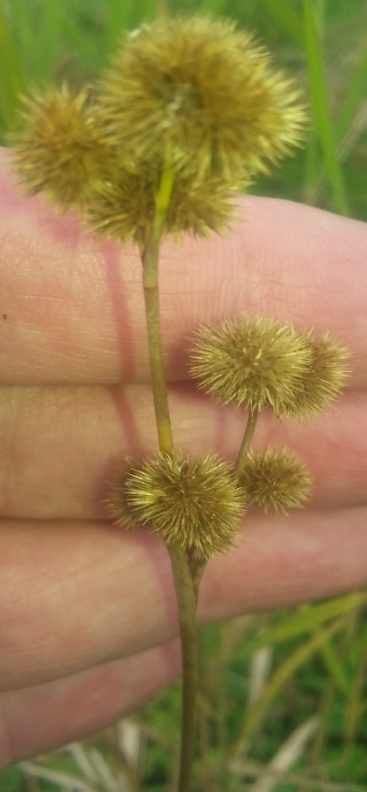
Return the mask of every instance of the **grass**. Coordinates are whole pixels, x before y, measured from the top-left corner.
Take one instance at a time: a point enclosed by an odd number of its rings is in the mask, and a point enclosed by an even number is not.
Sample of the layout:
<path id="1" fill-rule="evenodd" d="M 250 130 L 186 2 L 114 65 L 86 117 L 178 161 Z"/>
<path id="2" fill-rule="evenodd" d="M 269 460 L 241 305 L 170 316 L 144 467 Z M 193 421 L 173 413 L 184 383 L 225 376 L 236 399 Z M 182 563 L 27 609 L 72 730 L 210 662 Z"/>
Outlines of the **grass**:
<path id="1" fill-rule="evenodd" d="M 367 693 L 365 683 L 367 659 L 367 628 L 364 620 L 366 597 L 357 593 L 320 603 L 255 617 L 243 617 L 203 630 L 203 686 L 200 710 L 196 790 L 235 792 L 246 788 L 252 792 L 361 792 L 367 788 Z M 224 0 L 171 0 L 170 10 L 200 10 L 232 17 L 258 31 L 279 64 L 296 74 L 305 91 L 310 109 L 310 129 L 305 148 L 269 179 L 260 179 L 255 192 L 290 198 L 366 220 L 365 179 L 367 152 L 367 105 L 365 94 L 367 75 L 367 9 L 365 0 Z M 107 53 L 115 48 L 121 30 L 155 16 L 156 0 L 87 0 L 0 0 L 0 137 L 3 142 L 14 121 L 20 94 L 33 84 L 65 79 L 78 84 L 96 75 L 105 62 Z M 0 792 L 50 792 L 55 789 L 76 790 L 82 782 L 99 792 L 112 788 L 108 773 L 126 779 L 126 789 L 159 792 L 172 788 L 171 758 L 175 754 L 179 701 L 178 688 L 173 686 L 128 720 L 82 744 L 0 774 Z M 127 734 L 134 737 L 135 753 L 129 764 L 124 756 Z"/>

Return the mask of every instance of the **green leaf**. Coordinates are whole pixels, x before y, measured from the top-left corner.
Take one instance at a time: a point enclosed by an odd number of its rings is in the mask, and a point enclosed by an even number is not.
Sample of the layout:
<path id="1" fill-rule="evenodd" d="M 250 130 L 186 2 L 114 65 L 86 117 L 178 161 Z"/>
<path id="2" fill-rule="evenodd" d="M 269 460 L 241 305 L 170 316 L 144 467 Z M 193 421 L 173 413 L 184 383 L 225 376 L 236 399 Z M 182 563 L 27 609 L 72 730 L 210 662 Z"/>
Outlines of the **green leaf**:
<path id="1" fill-rule="evenodd" d="M 342 214 L 348 214 L 347 203 L 342 174 L 337 154 L 336 144 L 334 136 L 333 124 L 328 105 L 328 97 L 325 79 L 322 56 L 314 9 L 312 0 L 303 0 L 303 7 L 304 43 L 308 70 L 311 99 L 315 129 L 319 139 L 331 192 L 333 206 L 335 210 Z"/>
<path id="2" fill-rule="evenodd" d="M 4 129 L 8 129 L 11 125 L 17 102 L 17 96 L 21 93 L 25 91 L 25 81 L 21 62 L 8 21 L 4 11 L 0 7 L 0 50 L 3 67 L 0 71 L 0 107 L 1 123 Z"/>

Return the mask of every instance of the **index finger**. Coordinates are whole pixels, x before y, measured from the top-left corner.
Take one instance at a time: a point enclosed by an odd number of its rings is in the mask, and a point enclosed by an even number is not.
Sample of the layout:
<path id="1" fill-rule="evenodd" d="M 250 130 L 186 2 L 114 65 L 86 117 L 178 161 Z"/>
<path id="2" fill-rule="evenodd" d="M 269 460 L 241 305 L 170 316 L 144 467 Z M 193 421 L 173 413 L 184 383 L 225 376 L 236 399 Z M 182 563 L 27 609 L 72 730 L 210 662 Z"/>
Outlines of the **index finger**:
<path id="1" fill-rule="evenodd" d="M 149 367 L 139 253 L 133 245 L 119 246 L 112 242 L 103 242 L 94 234 L 87 232 L 73 215 L 60 216 L 41 199 L 22 197 L 9 172 L 9 154 L 3 150 L 0 159 L 0 257 L 2 276 L 0 319 L 0 385 L 67 384 L 106 384 L 149 380 Z M 237 222 L 224 239 L 214 235 L 208 240 L 185 239 L 181 246 L 168 239 L 162 246 L 160 283 L 162 324 L 168 380 L 185 379 L 185 349 L 188 335 L 198 324 L 244 313 L 264 315 L 323 331 L 327 329 L 351 349 L 354 387 L 363 388 L 367 381 L 367 317 L 365 309 L 367 294 L 367 271 L 365 261 L 367 225 L 299 204 L 265 198 L 244 197 L 240 202 Z"/>

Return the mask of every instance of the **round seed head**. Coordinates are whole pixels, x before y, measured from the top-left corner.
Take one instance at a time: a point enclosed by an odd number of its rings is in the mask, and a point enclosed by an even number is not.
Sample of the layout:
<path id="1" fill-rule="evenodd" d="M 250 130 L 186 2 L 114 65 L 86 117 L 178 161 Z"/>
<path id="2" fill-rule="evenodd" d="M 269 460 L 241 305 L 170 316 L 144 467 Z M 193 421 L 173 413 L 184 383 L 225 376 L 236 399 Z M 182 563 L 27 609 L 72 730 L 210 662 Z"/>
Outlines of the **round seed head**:
<path id="1" fill-rule="evenodd" d="M 89 194 L 89 204 L 86 209 L 85 216 L 88 224 L 104 237 L 111 237 L 121 240 L 132 238 L 139 243 L 143 243 L 152 227 L 155 214 L 155 206 L 158 183 L 157 177 L 150 173 L 136 174 L 118 167 L 112 180 L 99 183 Z M 229 226 L 233 218 L 233 193 L 217 179 L 210 179 L 198 186 L 191 180 L 177 177 L 173 184 L 170 200 L 164 219 L 162 233 L 180 237 L 185 231 L 197 236 L 207 236 L 210 230 L 221 234 Z"/>
<path id="2" fill-rule="evenodd" d="M 203 560 L 226 551 L 237 539 L 239 521 L 244 512 L 244 499 L 243 492 L 229 465 L 212 456 L 199 460 L 194 460 L 174 454 L 160 454 L 137 465 L 120 481 L 121 489 L 116 488 L 112 495 L 110 511 L 116 522 L 122 525 L 148 525 L 161 536 L 166 544 L 176 541 L 194 558 Z"/>
<path id="3" fill-rule="evenodd" d="M 244 491 L 248 503 L 257 505 L 266 512 L 272 509 L 281 512 L 286 512 L 290 509 L 300 507 L 309 496 L 311 485 L 311 477 L 307 468 L 296 455 L 286 450 L 279 452 L 273 449 L 269 449 L 263 454 L 250 453 L 240 473 L 239 479 Z"/>
<path id="4" fill-rule="evenodd" d="M 293 398 L 283 404 L 281 413 L 300 418 L 304 417 L 308 418 L 315 412 L 324 410 L 335 397 L 340 393 L 348 378 L 349 372 L 346 363 L 348 359 L 348 353 L 346 349 L 331 338 L 328 332 L 313 341 L 311 333 L 304 334 L 305 341 L 310 350 L 310 359 L 307 367 L 298 381 Z"/>
<path id="5" fill-rule="evenodd" d="M 22 114 L 23 130 L 14 136 L 16 142 L 13 153 L 13 168 L 28 190 L 33 193 L 45 191 L 64 209 L 77 205 L 83 205 L 88 196 L 91 185 L 101 179 L 100 173 L 102 165 L 106 166 L 109 156 L 94 127 L 93 118 L 88 108 L 88 93 L 84 90 L 73 96 L 67 86 L 63 85 L 61 89 L 50 90 L 43 95 L 38 93 L 24 100 Z"/>
<path id="6" fill-rule="evenodd" d="M 101 133 L 109 143 L 123 153 L 125 163 L 136 172 L 151 165 L 159 172 L 168 165 L 174 172 L 190 176 L 201 182 L 210 176 L 240 187 L 242 178 L 248 179 L 248 174 L 267 170 L 267 164 L 285 155 L 302 138 L 305 119 L 304 109 L 299 105 L 299 94 L 292 80 L 271 67 L 270 56 L 255 40 L 252 34 L 238 30 L 233 22 L 196 16 L 161 20 L 143 26 L 124 37 L 121 46 L 101 80 L 97 102 Z"/>
<path id="7" fill-rule="evenodd" d="M 209 325 L 202 327 L 196 335 L 192 353 L 190 357 L 190 373 L 204 391 L 223 404 L 234 402 L 240 405 L 245 404 L 250 410 L 260 410 L 270 405 L 276 412 L 280 411 L 284 402 L 291 399 L 298 382 L 309 362 L 310 350 L 303 337 L 295 333 L 292 327 L 270 320 L 258 317 L 253 319 L 242 318 L 236 321 L 226 321 L 217 326 Z"/>

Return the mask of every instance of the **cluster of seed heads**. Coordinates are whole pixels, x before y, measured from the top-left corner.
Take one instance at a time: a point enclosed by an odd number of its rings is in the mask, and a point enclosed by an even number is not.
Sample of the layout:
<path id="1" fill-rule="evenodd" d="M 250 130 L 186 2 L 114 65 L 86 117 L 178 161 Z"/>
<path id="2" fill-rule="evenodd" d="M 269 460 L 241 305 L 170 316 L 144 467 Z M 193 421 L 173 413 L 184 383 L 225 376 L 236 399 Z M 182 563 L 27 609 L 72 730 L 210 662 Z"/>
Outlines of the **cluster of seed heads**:
<path id="1" fill-rule="evenodd" d="M 215 21 L 200 16 L 160 20 L 123 36 L 120 48 L 93 89 L 74 92 L 65 85 L 24 100 L 21 130 L 18 134 L 13 159 L 14 170 L 29 192 L 44 192 L 63 209 L 75 208 L 98 233 L 121 240 L 133 238 L 143 249 L 155 233 L 157 245 L 164 234 L 223 232 L 232 221 L 235 196 L 250 184 L 257 172 L 264 172 L 303 139 L 306 115 L 294 83 L 282 72 L 273 69 L 270 56 L 253 35 L 238 29 L 233 21 Z M 177 453 L 160 453 L 148 460 L 125 463 L 109 501 L 109 511 L 116 522 L 127 527 L 148 526 L 159 533 L 167 544 L 177 540 L 190 556 L 202 561 L 228 548 L 236 539 L 240 522 L 248 505 L 284 510 L 302 505 L 310 490 L 310 476 L 303 463 L 288 451 L 267 450 L 262 456 L 249 451 L 239 470 L 214 456 L 193 460 Z M 190 359 L 190 373 L 202 390 L 222 404 L 233 402 L 254 414 L 268 407 L 278 416 L 307 416 L 324 407 L 339 393 L 346 376 L 346 351 L 326 334 L 317 339 L 312 334 L 259 317 L 246 318 L 198 328 Z"/>

